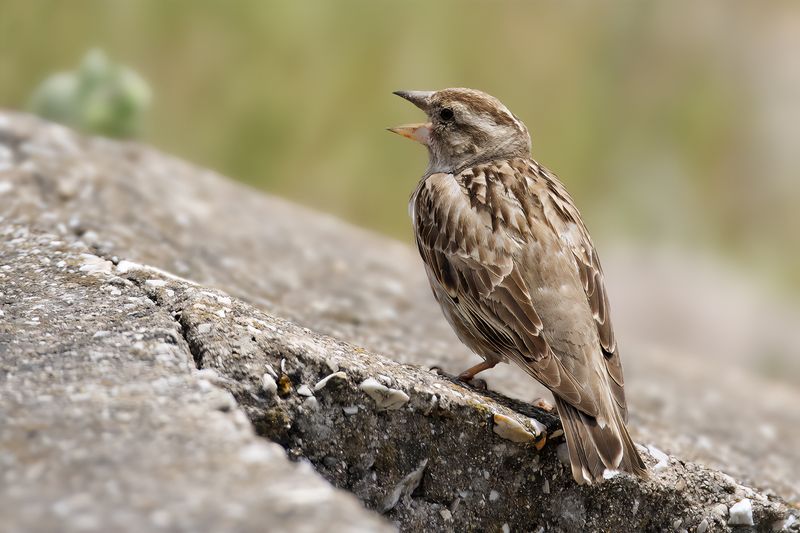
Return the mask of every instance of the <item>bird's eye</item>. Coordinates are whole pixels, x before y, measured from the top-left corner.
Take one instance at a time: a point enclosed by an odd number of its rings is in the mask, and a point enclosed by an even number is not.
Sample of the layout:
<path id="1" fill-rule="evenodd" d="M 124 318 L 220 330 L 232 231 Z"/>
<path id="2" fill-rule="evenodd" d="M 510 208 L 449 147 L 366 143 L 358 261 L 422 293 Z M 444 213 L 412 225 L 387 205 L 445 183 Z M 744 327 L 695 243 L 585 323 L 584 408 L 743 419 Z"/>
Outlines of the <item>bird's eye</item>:
<path id="1" fill-rule="evenodd" d="M 453 119 L 454 117 L 454 113 L 452 109 L 450 108 L 444 108 L 440 111 L 439 115 L 442 120 L 448 121 Z"/>

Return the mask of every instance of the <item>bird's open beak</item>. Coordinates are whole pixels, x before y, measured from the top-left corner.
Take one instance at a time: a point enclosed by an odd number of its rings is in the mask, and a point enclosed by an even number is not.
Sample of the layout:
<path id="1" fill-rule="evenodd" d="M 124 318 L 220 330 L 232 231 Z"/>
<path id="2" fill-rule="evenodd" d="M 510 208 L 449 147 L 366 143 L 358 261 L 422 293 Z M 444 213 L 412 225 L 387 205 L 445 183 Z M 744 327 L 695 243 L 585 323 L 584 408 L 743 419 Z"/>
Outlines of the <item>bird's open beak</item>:
<path id="1" fill-rule="evenodd" d="M 390 131 L 425 145 L 429 142 L 432 123 L 425 123 L 409 124 L 387 129 Z M 414 104 L 417 107 L 427 113 L 430 105 L 430 99 L 435 91 L 395 91 L 394 94 L 403 98 Z"/>
<path id="2" fill-rule="evenodd" d="M 425 145 L 429 143 L 431 123 L 418 123 L 416 124 L 411 124 L 403 125 L 391 128 L 387 130 Z"/>

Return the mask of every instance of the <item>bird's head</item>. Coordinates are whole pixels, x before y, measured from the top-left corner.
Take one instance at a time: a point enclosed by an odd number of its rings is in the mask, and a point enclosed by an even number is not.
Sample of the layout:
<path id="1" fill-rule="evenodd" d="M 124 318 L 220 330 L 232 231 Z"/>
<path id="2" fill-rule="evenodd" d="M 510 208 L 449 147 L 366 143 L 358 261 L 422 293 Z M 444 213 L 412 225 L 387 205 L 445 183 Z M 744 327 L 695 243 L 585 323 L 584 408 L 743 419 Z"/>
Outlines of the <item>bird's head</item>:
<path id="1" fill-rule="evenodd" d="M 389 130 L 428 146 L 430 158 L 428 172 L 452 172 L 470 165 L 502 158 L 529 157 L 531 148 L 530 136 L 524 124 L 516 117 L 497 99 L 480 91 L 464 88 L 450 88 L 437 91 L 396 91 L 395 94 L 411 102 L 427 114 L 429 121 L 425 123 L 402 125 Z"/>

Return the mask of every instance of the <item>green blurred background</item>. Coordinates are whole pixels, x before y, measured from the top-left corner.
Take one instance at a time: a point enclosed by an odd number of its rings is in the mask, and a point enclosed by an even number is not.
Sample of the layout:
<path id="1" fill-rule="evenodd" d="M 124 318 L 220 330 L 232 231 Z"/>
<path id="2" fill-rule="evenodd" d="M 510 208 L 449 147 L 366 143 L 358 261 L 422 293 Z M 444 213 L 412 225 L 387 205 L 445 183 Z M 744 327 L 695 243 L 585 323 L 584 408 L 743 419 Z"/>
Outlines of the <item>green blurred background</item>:
<path id="1" fill-rule="evenodd" d="M 358 2 L 174 1 L 4 1 L 0 1 L 0 107 L 25 108 L 38 84 L 54 72 L 74 69 L 91 47 L 105 51 L 112 60 L 131 67 L 147 81 L 154 97 L 140 136 L 150 144 L 254 186 L 333 213 L 359 224 L 408 241 L 410 234 L 405 201 L 426 164 L 424 150 L 384 131 L 384 127 L 420 119 L 418 110 L 390 94 L 392 90 L 471 86 L 496 95 L 527 123 L 532 134 L 535 158 L 559 174 L 573 193 L 597 238 L 718 252 L 780 292 L 798 293 L 800 278 L 800 2 L 756 2 L 470 2 L 362 1 Z"/>

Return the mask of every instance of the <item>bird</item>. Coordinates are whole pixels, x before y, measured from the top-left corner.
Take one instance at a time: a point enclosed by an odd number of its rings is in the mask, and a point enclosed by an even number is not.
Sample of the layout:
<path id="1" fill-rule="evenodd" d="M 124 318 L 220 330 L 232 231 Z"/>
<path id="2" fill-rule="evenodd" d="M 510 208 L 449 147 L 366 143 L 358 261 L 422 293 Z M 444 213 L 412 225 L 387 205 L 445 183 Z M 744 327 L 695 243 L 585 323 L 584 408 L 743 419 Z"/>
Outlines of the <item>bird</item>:
<path id="1" fill-rule="evenodd" d="M 427 146 L 429 164 L 408 201 L 415 239 L 436 301 L 461 342 L 484 360 L 457 376 L 468 383 L 477 373 L 511 361 L 552 392 L 565 435 L 573 478 L 580 485 L 603 481 L 605 471 L 625 471 L 646 479 L 647 470 L 626 427 L 628 415 L 620 356 L 612 325 L 603 271 L 590 235 L 572 198 L 556 175 L 533 159 L 531 139 L 526 125 L 495 97 L 473 88 L 449 88 L 436 91 L 394 91 L 427 114 L 428 122 L 398 126 L 388 130 Z"/>

